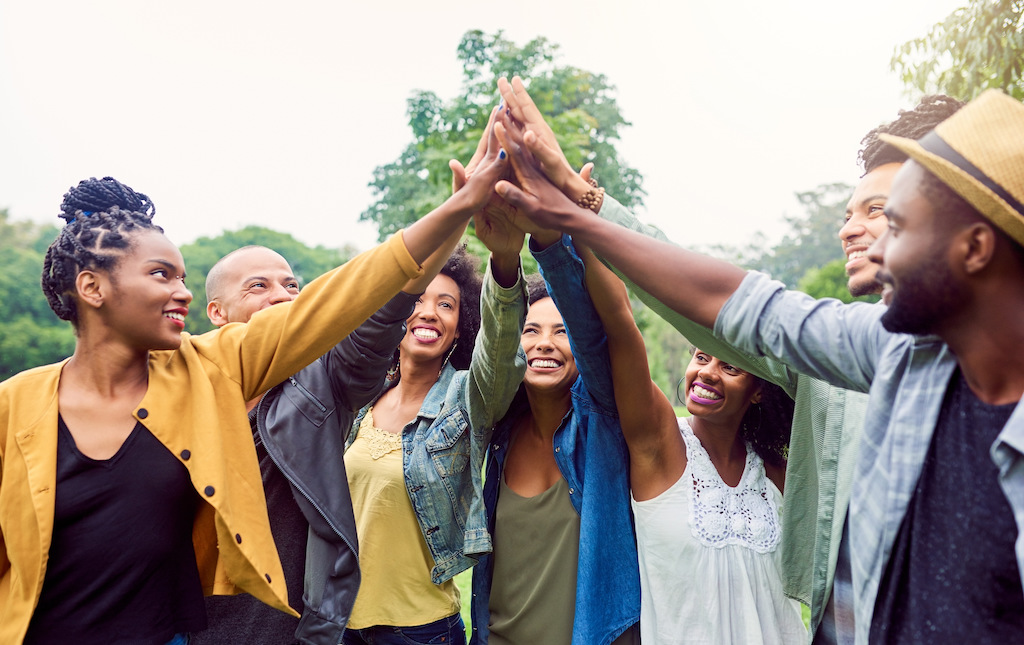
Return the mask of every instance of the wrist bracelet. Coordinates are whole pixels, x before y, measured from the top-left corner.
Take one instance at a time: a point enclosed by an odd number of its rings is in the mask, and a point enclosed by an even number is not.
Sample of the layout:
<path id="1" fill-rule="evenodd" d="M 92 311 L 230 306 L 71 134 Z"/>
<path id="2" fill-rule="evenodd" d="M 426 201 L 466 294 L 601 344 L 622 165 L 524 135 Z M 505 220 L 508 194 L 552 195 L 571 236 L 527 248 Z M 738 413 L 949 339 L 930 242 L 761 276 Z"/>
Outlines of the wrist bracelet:
<path id="1" fill-rule="evenodd" d="M 591 188 L 575 202 L 579 207 L 591 210 L 597 214 L 602 206 L 605 191 L 604 187 L 598 187 L 597 181 L 590 177 L 589 181 Z"/>

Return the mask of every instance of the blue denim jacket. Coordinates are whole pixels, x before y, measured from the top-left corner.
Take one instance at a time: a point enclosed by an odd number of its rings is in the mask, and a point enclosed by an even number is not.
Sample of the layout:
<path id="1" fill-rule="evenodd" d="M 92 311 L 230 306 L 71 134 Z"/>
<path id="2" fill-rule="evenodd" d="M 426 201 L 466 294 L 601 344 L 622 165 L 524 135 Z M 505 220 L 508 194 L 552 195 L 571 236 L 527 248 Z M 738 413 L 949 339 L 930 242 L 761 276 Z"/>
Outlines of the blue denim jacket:
<path id="1" fill-rule="evenodd" d="M 513 287 L 505 289 L 496 283 L 488 266 L 481 295 L 481 328 L 475 343 L 470 369 L 460 371 L 446 364 L 436 383 L 429 391 L 416 417 L 402 431 L 403 466 L 407 489 L 420 527 L 435 564 L 431 572 L 432 583 L 439 584 L 474 565 L 477 559 L 492 549 L 481 496 L 483 458 L 492 429 L 507 410 L 525 373 L 525 357 L 519 345 L 526 312 L 525 284 L 521 277 Z M 354 441 L 369 405 L 360 411 L 354 422 L 347 446 Z"/>
<path id="2" fill-rule="evenodd" d="M 722 308 L 715 323 L 715 333 L 743 350 L 775 357 L 802 372 L 844 388 L 870 392 L 866 419 L 855 471 L 848 523 L 855 615 L 857 644 L 866 644 L 880 582 L 918 480 L 936 426 L 945 392 L 958 361 L 947 346 L 936 336 L 912 336 L 887 332 L 878 321 L 886 309 L 862 303 L 844 305 L 832 299 L 816 300 L 802 293 L 785 291 L 783 286 L 758 273 L 750 273 Z M 990 449 L 990 457 L 999 470 L 999 482 L 1013 510 L 1018 529 L 1016 552 L 1019 572 L 1024 582 L 1024 405 L 1018 405 Z"/>
<path id="3" fill-rule="evenodd" d="M 607 341 L 601 322 L 584 287 L 584 267 L 567 235 L 559 243 L 534 253 L 553 299 L 567 327 L 570 343 L 580 376 L 572 387 L 572 406 L 553 437 L 555 460 L 569 487 L 571 502 L 581 518 L 573 638 L 573 645 L 607 645 L 640 619 L 640 584 L 628 474 L 628 452 L 615 409 Z M 489 530 L 493 532 L 499 487 L 511 432 L 517 419 L 525 412 L 526 398 L 520 395 L 496 429 L 489 449 L 484 496 Z M 493 558 L 487 554 L 473 572 L 472 643 L 482 645 L 488 641 L 489 597 L 493 573 Z"/>

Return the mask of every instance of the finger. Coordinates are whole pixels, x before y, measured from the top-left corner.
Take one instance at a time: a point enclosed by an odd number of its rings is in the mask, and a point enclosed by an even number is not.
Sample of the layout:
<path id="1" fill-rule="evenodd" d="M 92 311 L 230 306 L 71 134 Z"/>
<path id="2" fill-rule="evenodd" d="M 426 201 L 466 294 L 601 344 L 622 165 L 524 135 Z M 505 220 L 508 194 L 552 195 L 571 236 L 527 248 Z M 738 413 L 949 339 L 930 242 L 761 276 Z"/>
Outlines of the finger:
<path id="1" fill-rule="evenodd" d="M 526 179 L 533 177 L 536 173 L 532 168 L 531 160 L 524 158 L 525 149 L 510 136 L 508 131 L 501 122 L 495 124 L 495 134 L 511 162 L 512 169 L 521 183 Z"/>
<path id="2" fill-rule="evenodd" d="M 516 104 L 522 116 L 516 116 L 516 118 L 525 123 L 538 126 L 545 124 L 544 118 L 526 89 L 520 77 L 514 76 L 511 82 L 512 89 L 516 100 Z"/>
<path id="3" fill-rule="evenodd" d="M 498 108 L 496 105 L 490 112 L 487 124 L 479 140 L 475 151 L 467 166 L 467 171 L 469 175 L 482 160 L 486 155 L 488 147 L 489 138 L 491 135 L 491 130 L 496 116 L 498 112 Z"/>
<path id="4" fill-rule="evenodd" d="M 465 169 L 459 161 L 455 159 L 451 159 L 448 164 L 452 174 L 452 192 L 454 193 L 461 189 L 467 182 Z"/>
<path id="5" fill-rule="evenodd" d="M 594 162 L 588 162 L 581 168 L 580 173 L 580 177 L 586 181 L 590 181 L 594 166 Z"/>
<path id="6" fill-rule="evenodd" d="M 563 157 L 559 152 L 554 150 L 549 146 L 542 139 L 529 131 L 523 138 L 526 147 L 539 163 L 544 173 L 551 181 L 555 181 L 558 176 L 558 172 L 563 166 Z"/>
<path id="7" fill-rule="evenodd" d="M 498 88 L 504 104 L 513 117 L 521 121 L 522 111 L 519 106 L 519 102 L 512 85 L 511 86 L 506 78 L 502 77 L 498 81 Z"/>
<path id="8" fill-rule="evenodd" d="M 501 198 L 507 202 L 511 206 L 518 209 L 526 209 L 529 196 L 509 181 L 505 180 L 500 180 L 495 186 L 495 190 Z"/>

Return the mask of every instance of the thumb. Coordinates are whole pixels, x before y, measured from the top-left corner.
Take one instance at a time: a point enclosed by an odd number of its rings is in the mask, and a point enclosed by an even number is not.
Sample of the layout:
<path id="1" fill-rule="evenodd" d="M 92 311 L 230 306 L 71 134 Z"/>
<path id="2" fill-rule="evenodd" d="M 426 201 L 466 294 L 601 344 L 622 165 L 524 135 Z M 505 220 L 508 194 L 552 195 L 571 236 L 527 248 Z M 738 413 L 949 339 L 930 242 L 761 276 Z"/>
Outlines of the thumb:
<path id="1" fill-rule="evenodd" d="M 522 208 L 526 206 L 528 197 L 521 189 L 512 183 L 506 180 L 499 180 L 495 186 L 495 190 L 499 196 L 511 206 L 515 208 Z"/>
<path id="2" fill-rule="evenodd" d="M 582 179 L 589 182 L 594 168 L 594 162 L 587 162 L 581 169 L 579 174 Z"/>
<path id="3" fill-rule="evenodd" d="M 450 169 L 452 172 L 452 192 L 455 193 L 465 186 L 467 181 L 466 176 L 465 169 L 459 161 L 455 159 L 451 159 L 448 164 Z"/>

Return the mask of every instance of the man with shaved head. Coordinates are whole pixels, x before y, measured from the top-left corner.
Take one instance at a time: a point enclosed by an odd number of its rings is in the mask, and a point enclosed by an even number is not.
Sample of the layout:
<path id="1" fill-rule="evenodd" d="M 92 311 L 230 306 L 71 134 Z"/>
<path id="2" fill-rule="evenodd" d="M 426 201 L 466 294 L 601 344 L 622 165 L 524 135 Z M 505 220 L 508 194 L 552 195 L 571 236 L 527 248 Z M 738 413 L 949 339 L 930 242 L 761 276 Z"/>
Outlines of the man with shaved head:
<path id="1" fill-rule="evenodd" d="M 457 235 L 425 261 L 423 276 L 406 284 L 403 290 L 327 354 L 263 396 L 248 403 L 249 417 L 260 463 L 272 532 L 283 565 L 290 606 L 303 616 L 299 620 L 272 608 L 250 596 L 211 596 L 206 599 L 210 628 L 193 636 L 193 643 L 222 645 L 230 643 L 264 644 L 340 642 L 359 584 L 356 530 L 343 458 L 345 441 L 355 412 L 374 398 L 381 388 L 393 354 L 405 332 L 405 323 L 420 295 L 448 256 Z M 296 298 L 300 285 L 285 257 L 263 246 L 246 246 L 226 255 L 211 268 L 206 282 L 208 316 L 215 325 L 244 324 L 264 309 Z"/>

